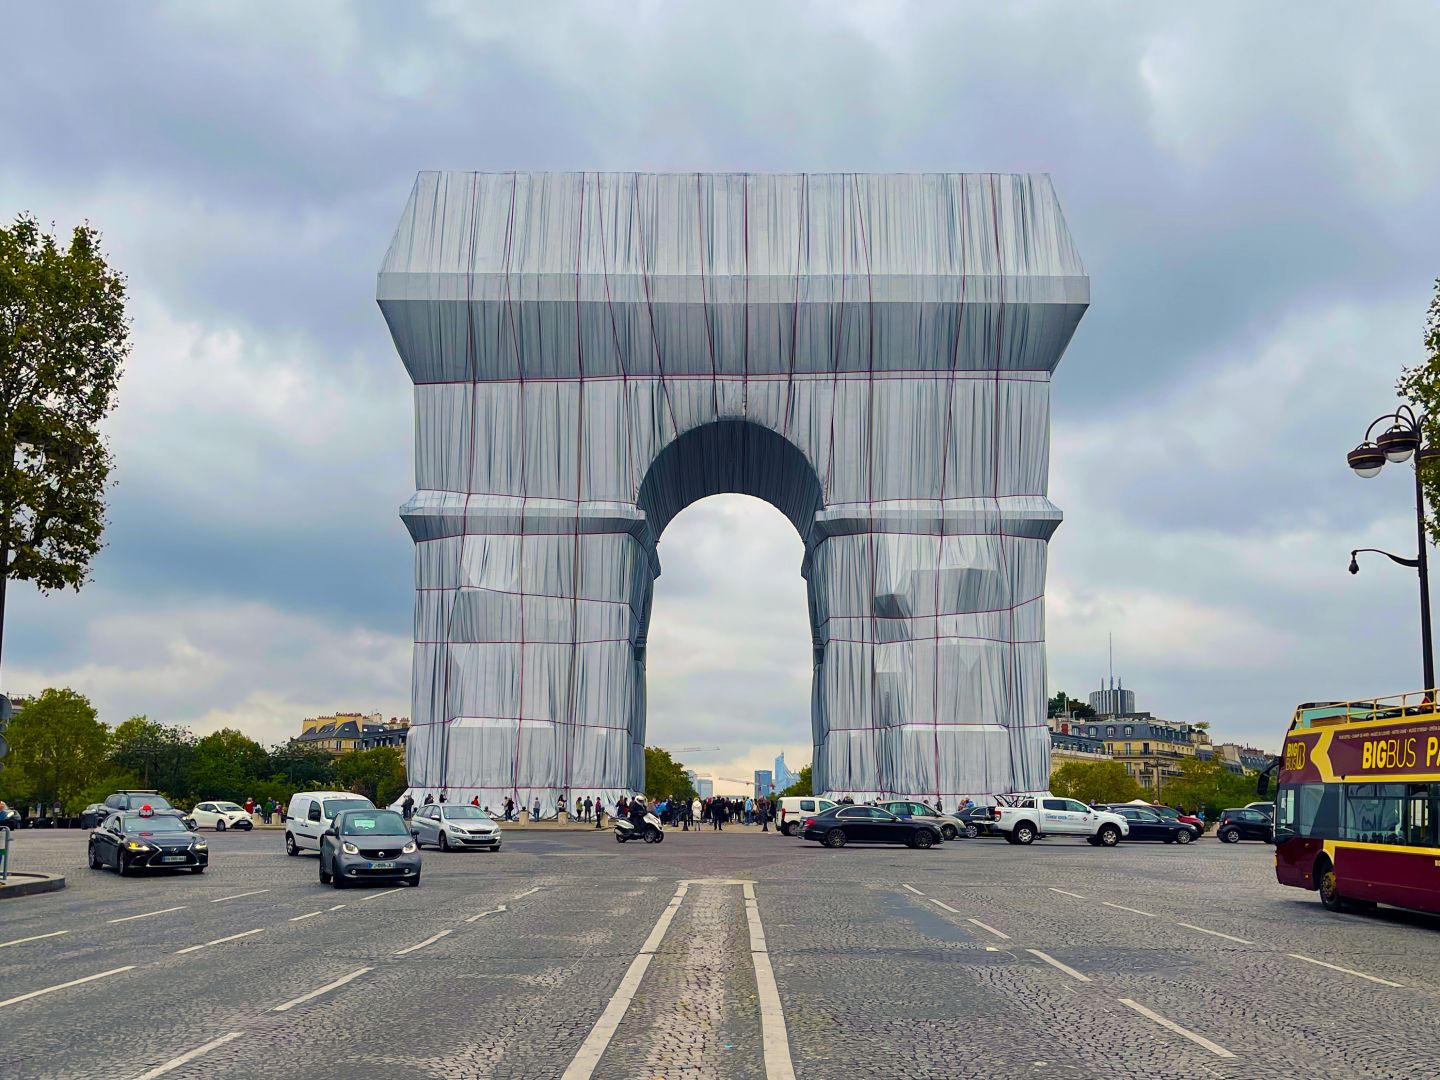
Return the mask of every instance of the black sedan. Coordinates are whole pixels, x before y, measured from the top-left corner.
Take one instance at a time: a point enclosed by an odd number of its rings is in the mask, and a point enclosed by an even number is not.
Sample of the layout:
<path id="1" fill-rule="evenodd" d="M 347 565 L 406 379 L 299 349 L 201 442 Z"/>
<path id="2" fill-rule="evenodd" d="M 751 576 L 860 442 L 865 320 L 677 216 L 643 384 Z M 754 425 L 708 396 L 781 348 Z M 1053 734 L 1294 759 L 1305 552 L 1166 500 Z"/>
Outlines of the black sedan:
<path id="1" fill-rule="evenodd" d="M 178 816 L 143 809 L 113 813 L 90 833 L 88 848 L 89 865 L 93 870 L 112 866 L 122 877 L 143 869 L 185 869 L 196 874 L 203 873 L 208 865 L 208 846 L 205 841 L 189 830 Z"/>
<path id="2" fill-rule="evenodd" d="M 1193 827 L 1176 819 L 1169 819 L 1148 808 L 1122 804 L 1108 804 L 1097 808 L 1125 817 L 1130 825 L 1125 840 L 1130 841 L 1157 841 L 1167 843 L 1190 844 L 1197 836 Z"/>
<path id="3" fill-rule="evenodd" d="M 919 820 L 906 821 L 887 811 L 874 806 L 842 805 L 805 819 L 802 824 L 802 838 L 822 843 L 828 847 L 838 848 L 850 843 L 902 844 L 918 848 L 929 848 L 942 842 L 942 836 L 935 825 Z"/>
<path id="4" fill-rule="evenodd" d="M 975 838 L 981 836 L 1002 836 L 1006 835 L 994 830 L 990 806 L 972 805 L 959 810 L 955 816 L 964 824 L 964 835 L 968 838 Z"/>

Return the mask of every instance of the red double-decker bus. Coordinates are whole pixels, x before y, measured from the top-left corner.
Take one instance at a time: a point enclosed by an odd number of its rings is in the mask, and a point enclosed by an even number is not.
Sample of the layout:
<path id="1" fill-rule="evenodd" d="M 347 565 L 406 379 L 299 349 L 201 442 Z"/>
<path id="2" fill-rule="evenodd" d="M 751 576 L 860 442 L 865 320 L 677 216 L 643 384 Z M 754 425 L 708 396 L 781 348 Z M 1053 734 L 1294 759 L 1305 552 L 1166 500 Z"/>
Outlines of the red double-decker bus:
<path id="1" fill-rule="evenodd" d="M 1365 910 L 1380 903 L 1440 914 L 1440 715 L 1430 692 L 1361 701 L 1313 703 L 1297 708 L 1280 758 L 1275 818 L 1276 873 L 1279 883 L 1318 891 L 1323 905 L 1332 910 Z"/>

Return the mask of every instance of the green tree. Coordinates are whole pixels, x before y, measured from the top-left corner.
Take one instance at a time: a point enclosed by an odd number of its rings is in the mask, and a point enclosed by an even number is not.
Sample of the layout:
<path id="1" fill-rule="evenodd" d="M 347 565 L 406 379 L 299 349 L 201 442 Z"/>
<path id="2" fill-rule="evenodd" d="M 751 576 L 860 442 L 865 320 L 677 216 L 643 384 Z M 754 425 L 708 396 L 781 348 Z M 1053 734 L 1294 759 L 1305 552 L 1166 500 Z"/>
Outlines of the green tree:
<path id="1" fill-rule="evenodd" d="M 186 778 L 196 752 L 196 742 L 192 733 L 184 727 L 162 725 L 141 715 L 132 717 L 117 727 L 112 740 L 111 762 L 118 768 L 133 774 L 141 788 L 155 788 L 171 799 L 182 799 L 187 795 Z"/>
<path id="2" fill-rule="evenodd" d="M 1209 760 L 1186 758 L 1180 766 L 1181 775 L 1163 780 L 1159 796 L 1166 804 L 1185 810 L 1203 808 L 1212 822 L 1222 809 L 1244 806 L 1255 799 L 1255 778 L 1249 774 L 1237 774 L 1228 770 L 1216 757 Z"/>
<path id="3" fill-rule="evenodd" d="M 812 765 L 806 765 L 800 769 L 794 782 L 777 794 L 782 797 L 809 796 L 815 794 L 812 789 Z"/>
<path id="4" fill-rule="evenodd" d="M 378 806 L 384 806 L 394 801 L 407 787 L 404 751 L 398 747 L 382 746 L 346 753 L 336 759 L 334 771 L 338 780 L 350 790 L 366 796 Z"/>
<path id="5" fill-rule="evenodd" d="M 267 778 L 268 754 L 261 745 L 234 729 L 226 728 L 202 737 L 196 742 L 194 754 L 185 779 L 186 796 L 190 799 L 227 799 L 239 802 L 256 793 L 250 789 Z"/>
<path id="6" fill-rule="evenodd" d="M 676 797 L 682 800 L 688 797 L 693 800 L 696 796 L 696 791 L 685 771 L 683 764 L 674 760 L 667 750 L 657 747 L 645 747 L 646 773 L 645 778 L 645 794 L 652 804 L 661 799 Z"/>
<path id="7" fill-rule="evenodd" d="M 290 791 L 323 789 L 335 783 L 335 758 L 324 750 L 307 744 L 293 741 L 270 748 L 267 774 L 276 783 L 286 788 Z"/>
<path id="8" fill-rule="evenodd" d="M 1420 364 L 1404 369 L 1397 383 L 1397 393 L 1421 415 L 1424 446 L 1440 446 L 1440 279 L 1436 279 L 1434 294 L 1428 309 L 1422 340 L 1426 356 Z M 1431 466 L 1423 470 L 1422 479 L 1427 508 L 1426 521 L 1432 544 L 1440 541 L 1440 471 Z"/>
<path id="9" fill-rule="evenodd" d="M 12 797 L 29 799 L 47 807 L 58 800 L 68 813 L 83 808 L 80 797 L 107 770 L 111 731 L 101 722 L 88 699 L 70 689 L 46 689 L 11 720 L 6 736 L 11 748 L 0 776 Z"/>
<path id="10" fill-rule="evenodd" d="M 0 643 L 3 647 L 5 593 L 8 580 L 27 581 L 46 591 L 67 587 L 78 590 L 87 580 L 91 561 L 103 545 L 104 500 L 113 459 L 97 426 L 112 410 L 123 361 L 129 350 L 124 278 L 107 264 L 99 248 L 99 234 L 87 224 L 75 228 L 65 249 L 31 217 L 22 215 L 8 228 L 0 228 Z"/>
<path id="11" fill-rule="evenodd" d="M 1141 796 L 1142 788 L 1118 761 L 1094 762 L 1066 761 L 1053 771 L 1050 780 L 1050 788 L 1057 795 L 1086 802 L 1124 802 Z"/>

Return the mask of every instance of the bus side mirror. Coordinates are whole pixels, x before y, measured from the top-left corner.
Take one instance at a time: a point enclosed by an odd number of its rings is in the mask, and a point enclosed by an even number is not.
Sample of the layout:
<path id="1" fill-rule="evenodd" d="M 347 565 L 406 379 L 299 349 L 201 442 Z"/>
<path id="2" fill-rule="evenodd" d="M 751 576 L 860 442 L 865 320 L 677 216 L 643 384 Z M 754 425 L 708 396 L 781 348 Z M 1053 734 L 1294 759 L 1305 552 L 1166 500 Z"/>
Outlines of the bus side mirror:
<path id="1" fill-rule="evenodd" d="M 1261 773 L 1257 780 L 1256 791 L 1257 797 L 1263 799 L 1268 797 L 1269 791 L 1269 777 L 1268 773 Z"/>

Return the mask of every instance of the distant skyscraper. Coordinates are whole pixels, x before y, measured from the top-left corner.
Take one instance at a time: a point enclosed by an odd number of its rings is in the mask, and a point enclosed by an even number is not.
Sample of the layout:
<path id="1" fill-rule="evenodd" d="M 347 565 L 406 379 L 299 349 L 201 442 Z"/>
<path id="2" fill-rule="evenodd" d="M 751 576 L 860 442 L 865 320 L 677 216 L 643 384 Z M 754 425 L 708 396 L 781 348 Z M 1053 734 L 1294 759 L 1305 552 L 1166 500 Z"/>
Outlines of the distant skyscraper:
<path id="1" fill-rule="evenodd" d="M 1108 681 L 1108 685 L 1102 683 L 1101 690 L 1089 693 L 1089 706 L 1100 716 L 1134 715 L 1136 711 L 1136 699 L 1133 691 L 1123 689 L 1123 680 L 1118 680 L 1112 676 Z"/>
<path id="2" fill-rule="evenodd" d="M 713 797 L 714 793 L 714 787 L 713 780 L 709 778 L 699 778 L 694 782 L 697 792 L 698 799 L 707 799 Z"/>
<path id="3" fill-rule="evenodd" d="M 754 770 L 753 797 L 757 799 L 771 795 L 776 789 L 775 778 L 770 770 Z"/>
<path id="4" fill-rule="evenodd" d="M 791 770 L 785 761 L 785 756 L 783 752 L 774 760 L 773 779 L 776 791 L 783 790 L 798 780 L 798 775 Z"/>

